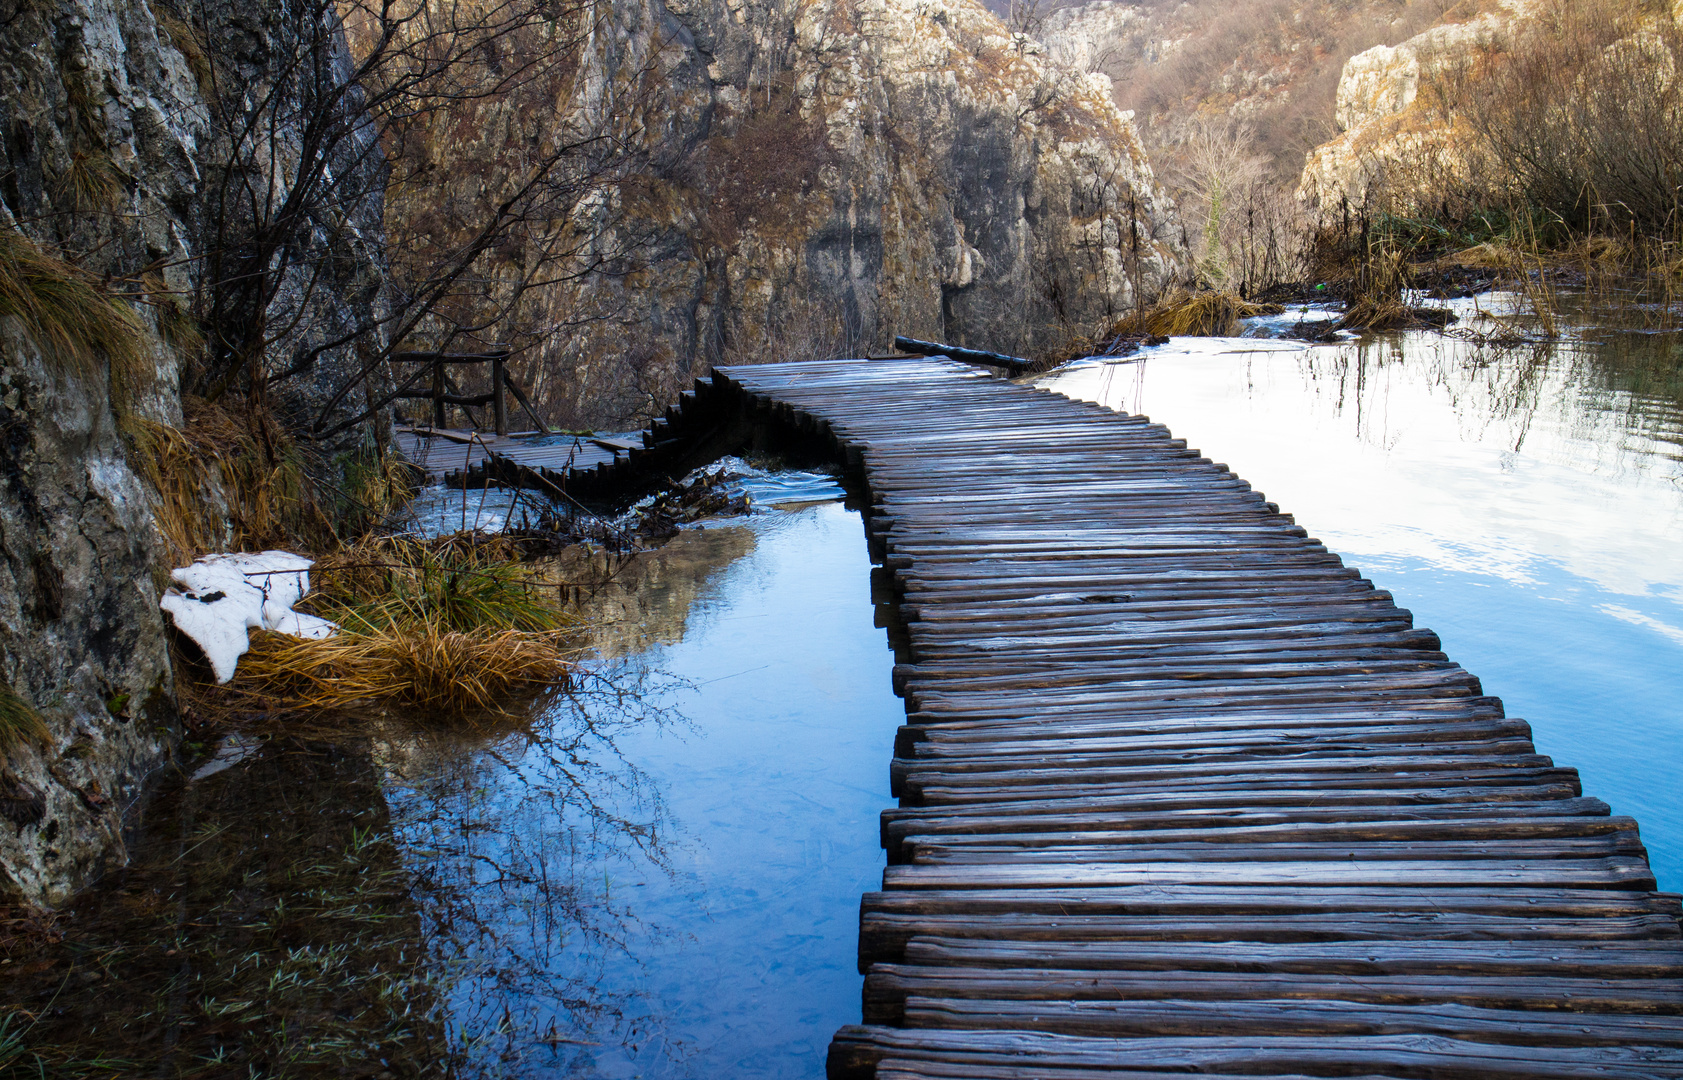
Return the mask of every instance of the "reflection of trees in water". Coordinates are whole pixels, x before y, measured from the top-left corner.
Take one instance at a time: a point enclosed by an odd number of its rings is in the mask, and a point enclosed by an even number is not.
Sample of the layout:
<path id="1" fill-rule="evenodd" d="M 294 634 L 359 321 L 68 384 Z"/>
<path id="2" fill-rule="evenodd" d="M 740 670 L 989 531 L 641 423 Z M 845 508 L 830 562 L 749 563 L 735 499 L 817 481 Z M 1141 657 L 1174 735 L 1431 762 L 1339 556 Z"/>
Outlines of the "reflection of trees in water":
<path id="1" fill-rule="evenodd" d="M 634 997 L 613 989 L 648 934 L 615 891 L 615 880 L 664 871 L 671 842 L 661 792 L 615 745 L 628 730 L 677 721 L 650 703 L 666 681 L 630 666 L 583 674 L 575 691 L 544 717 L 518 730 L 462 732 L 343 720 L 338 738 L 276 736 L 252 760 L 163 794 L 148 807 L 127 869 L 76 906 L 60 946 L 7 970 L 8 998 L 21 1007 L 22 1063 L 59 1077 L 137 1072 L 162 1077 L 515 1075 L 586 1067 L 591 1042 L 637 1038 L 644 1018 Z"/>
<path id="2" fill-rule="evenodd" d="M 1493 439 L 1515 453 L 1522 451 L 1539 421 L 1546 420 L 1567 437 L 1614 452 L 1619 460 L 1606 463 L 1618 468 L 1645 465 L 1659 442 L 1661 455 L 1676 460 L 1683 445 L 1683 343 L 1676 334 L 1617 334 L 1594 340 L 1561 342 L 1510 342 L 1454 338 L 1425 332 L 1382 336 L 1334 348 L 1308 349 L 1299 366 L 1315 390 L 1340 415 L 1351 415 L 1361 440 L 1389 449 L 1410 417 L 1392 412 L 1391 377 L 1396 370 L 1423 382 L 1447 401 L 1469 442 Z"/>
<path id="3" fill-rule="evenodd" d="M 639 950 L 678 930 L 642 924 L 629 903 L 631 882 L 668 872 L 673 838 L 661 790 L 619 747 L 629 732 L 683 722 L 667 708 L 673 682 L 630 661 L 611 661 L 579 674 L 572 690 L 541 717 L 492 729 L 435 728 L 410 718 L 319 716 L 273 733 L 257 756 L 199 781 L 175 785 L 150 803 L 134 829 L 131 865 L 77 905 L 61 945 L 1 970 L 17 1021 L 0 1033 L 0 1075 L 21 1065 L 58 1077 L 142 1072 L 160 1078 L 321 1076 L 500 1076 L 589 1072 L 594 1045 L 652 1041 L 679 1055 L 635 992 Z M 585 607 L 594 643 L 607 655 L 636 652 L 651 640 L 677 640 L 709 577 L 754 548 L 752 530 L 730 527 L 693 532 L 634 561 L 624 580 Z"/>
<path id="4" fill-rule="evenodd" d="M 1586 397 L 1588 405 L 1622 416 L 1628 433 L 1663 445 L 1662 453 L 1673 461 L 1683 461 L 1683 333 L 1674 332 L 1662 334 L 1622 333 L 1583 343 L 1572 351 L 1578 364 L 1591 368 L 1600 377 L 1596 380 L 1572 380 L 1573 389 Z"/>
<path id="5" fill-rule="evenodd" d="M 623 975 L 642 942 L 665 931 L 638 923 L 618 882 L 667 870 L 670 835 L 661 791 L 641 769 L 622 754 L 615 739 L 632 730 L 677 720 L 649 703 L 666 692 L 665 680 L 627 664 L 583 675 L 572 693 L 530 728 L 479 741 L 453 732 L 410 733 L 381 742 L 375 756 L 385 770 L 396 840 L 416 880 L 413 895 L 423 915 L 430 961 L 444 988 L 452 1043 L 462 1049 L 466 1073 L 583 1069 L 594 1044 L 635 1040 L 651 1021 Z"/>

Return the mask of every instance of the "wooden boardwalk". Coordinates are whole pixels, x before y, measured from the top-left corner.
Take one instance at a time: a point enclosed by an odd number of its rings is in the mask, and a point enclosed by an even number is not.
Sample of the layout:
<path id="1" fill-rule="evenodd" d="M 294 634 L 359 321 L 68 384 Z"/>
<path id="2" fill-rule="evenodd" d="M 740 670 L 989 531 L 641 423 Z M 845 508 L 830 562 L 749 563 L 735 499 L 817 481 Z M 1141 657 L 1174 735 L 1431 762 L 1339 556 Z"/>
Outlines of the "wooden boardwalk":
<path id="1" fill-rule="evenodd" d="M 1683 956 L 1677 896 L 1657 893 L 1635 821 L 1582 794 L 1576 773 L 1535 752 L 1528 728 L 1441 651 L 1438 639 L 1236 476 L 1149 421 L 1001 381 L 952 362 L 921 360 L 727 368 L 689 397 L 669 428 L 700 428 L 729 408 L 840 444 L 870 485 L 869 539 L 900 590 L 910 656 L 894 673 L 909 710 L 891 768 L 901 805 L 883 812 L 884 888 L 862 898 L 863 1025 L 842 1028 L 830 1047 L 831 1077 L 1088 1080 L 1101 1074 L 1446 1078 L 1683 1076 Z"/>

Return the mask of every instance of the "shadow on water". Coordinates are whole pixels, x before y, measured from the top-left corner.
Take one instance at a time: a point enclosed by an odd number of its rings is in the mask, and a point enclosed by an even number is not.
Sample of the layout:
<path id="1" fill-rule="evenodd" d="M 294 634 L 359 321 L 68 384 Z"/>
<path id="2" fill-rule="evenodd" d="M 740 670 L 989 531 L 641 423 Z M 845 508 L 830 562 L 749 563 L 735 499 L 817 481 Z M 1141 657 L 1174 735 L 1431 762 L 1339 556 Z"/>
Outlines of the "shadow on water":
<path id="1" fill-rule="evenodd" d="M 327 1075 L 399 1077 L 507 1072 L 528 1057 L 563 1073 L 595 1043 L 632 1037 L 644 1019 L 634 995 L 609 987 L 606 971 L 635 962 L 650 933 L 613 895 L 615 874 L 664 870 L 669 844 L 661 790 L 615 744 L 631 728 L 682 723 L 647 704 L 656 677 L 623 664 L 583 676 L 578 691 L 528 729 L 469 733 L 348 720 L 342 737 L 270 737 L 253 758 L 158 797 L 139 829 L 130 867 L 61 920 L 62 944 L 9 973 L 13 1000 L 24 1009 L 22 1074 L 34 1073 L 37 1054 L 50 1075 L 110 1075 L 110 1067 L 164 1077 Z"/>
<path id="2" fill-rule="evenodd" d="M 13 972 L 9 989 L 29 1020 L 13 1028 L 32 1053 L 10 1063 L 18 1076 L 35 1072 L 39 1053 L 49 1075 L 111 1075 L 97 1063 L 163 1077 L 329 1072 L 384 1062 L 395 1076 L 421 1075 L 421 1064 L 448 1056 L 438 985 L 418 962 L 423 949 L 422 916 L 392 834 L 392 822 L 366 740 L 332 743 L 278 740 L 244 769 L 226 771 L 166 794 L 150 806 L 129 869 L 99 893 L 85 898 L 63 918 L 63 944 Z"/>
<path id="3" fill-rule="evenodd" d="M 587 1072 L 597 1047 L 642 1039 L 652 1020 L 624 970 L 671 928 L 647 925 L 616 893 L 616 880 L 667 874 L 673 837 L 661 785 L 619 749 L 626 733 L 685 728 L 672 700 L 682 684 L 626 657 L 645 641 L 681 639 L 689 607 L 713 575 L 754 547 L 750 530 L 726 528 L 686 534 L 628 574 L 593 613 L 605 660 L 579 676 L 572 691 L 531 724 L 497 730 L 442 729 L 392 718 L 321 717 L 305 731 L 244 733 L 214 759 L 236 763 L 179 780 L 153 800 L 133 829 L 129 866 L 58 918 L 59 944 L 1 967 L 13 1012 L 0 1042 L 0 1075 L 201 1077 L 514 1075 Z"/>
<path id="4" fill-rule="evenodd" d="M 0 1076 L 228 1077 L 819 1076 L 829 1033 L 857 1015 L 859 977 L 854 967 L 856 897 L 881 870 L 874 815 L 889 800 L 883 766 L 903 710 L 888 688 L 891 657 L 873 616 L 859 517 L 843 508 L 835 481 L 812 473 L 757 477 L 767 503 L 795 508 L 707 523 L 616 569 L 585 606 L 597 659 L 544 715 L 492 729 L 441 728 L 400 716 L 323 716 L 279 730 L 243 732 L 153 800 L 131 834 L 130 865 L 58 918 L 58 944 L 7 957 L 0 974 L 12 1011 L 0 1038 Z"/>

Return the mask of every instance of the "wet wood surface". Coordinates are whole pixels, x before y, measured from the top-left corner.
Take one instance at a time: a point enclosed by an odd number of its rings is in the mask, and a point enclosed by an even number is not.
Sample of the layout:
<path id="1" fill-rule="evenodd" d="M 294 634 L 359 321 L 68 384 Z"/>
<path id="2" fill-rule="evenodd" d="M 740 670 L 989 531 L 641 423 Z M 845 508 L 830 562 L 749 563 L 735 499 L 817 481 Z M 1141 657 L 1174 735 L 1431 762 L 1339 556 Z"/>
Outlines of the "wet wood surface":
<path id="1" fill-rule="evenodd" d="M 540 435 L 535 432 L 498 436 L 490 432 L 452 429 L 404 428 L 394 434 L 399 453 L 425 470 L 431 480 L 484 469 L 489 458 L 499 458 L 515 466 L 560 476 L 623 464 L 633 444 L 625 439 L 564 435 Z"/>
<path id="2" fill-rule="evenodd" d="M 884 887 L 861 900 L 862 1025 L 843 1027 L 829 1049 L 831 1077 L 1074 1079 L 1104 1076 L 1683 1077 L 1683 951 L 1677 897 L 1657 892 L 1635 821 L 1583 792 L 1575 771 L 1536 753 L 1529 731 L 1402 608 L 1236 475 L 1150 421 L 1003 381 L 958 363 L 928 359 L 787 364 L 723 369 L 684 403 L 694 413 L 730 407 L 834 444 L 868 482 L 867 538 L 897 597 L 907 652 L 893 676 L 909 712 L 888 768 L 900 804 L 883 811 Z"/>

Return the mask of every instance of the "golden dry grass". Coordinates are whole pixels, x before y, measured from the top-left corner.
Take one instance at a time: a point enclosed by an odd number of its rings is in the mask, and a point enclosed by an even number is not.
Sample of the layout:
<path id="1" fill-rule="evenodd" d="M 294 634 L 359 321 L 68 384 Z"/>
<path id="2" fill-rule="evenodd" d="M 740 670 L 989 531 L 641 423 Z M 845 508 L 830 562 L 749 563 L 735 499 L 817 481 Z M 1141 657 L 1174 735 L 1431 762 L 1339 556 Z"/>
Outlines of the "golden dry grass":
<path id="1" fill-rule="evenodd" d="M 286 709 L 327 710 L 394 704 L 434 718 L 451 719 L 483 714 L 506 715 L 530 708 L 534 702 L 564 689 L 582 648 L 568 631 L 463 632 L 432 623 L 357 633 L 345 632 L 316 642 L 268 632 L 254 633 L 251 650 L 242 658 L 234 688 Z"/>
<path id="2" fill-rule="evenodd" d="M 213 471 L 216 459 L 204 453 L 183 431 L 162 423 L 129 416 L 122 427 L 134 452 L 129 457 L 138 472 L 151 484 L 158 497 L 153 508 L 153 522 L 165 544 L 170 565 L 185 566 L 200 555 L 221 547 L 224 513 Z"/>
<path id="3" fill-rule="evenodd" d="M 131 447 L 130 461 L 158 494 L 153 518 L 177 567 L 211 551 L 279 548 L 317 556 L 343 550 L 346 537 L 360 536 L 378 525 L 413 497 L 416 487 L 415 468 L 394 456 L 365 460 L 348 458 L 307 468 L 305 453 L 269 416 L 189 399 L 184 403 L 185 423 L 181 429 L 139 417 L 124 417 L 123 428 Z"/>
<path id="4" fill-rule="evenodd" d="M 556 631 L 572 625 L 555 582 L 548 580 L 543 567 L 522 564 L 505 543 L 476 543 L 460 536 L 429 540 L 399 536 L 368 537 L 321 558 L 313 571 L 314 590 L 302 607 L 357 633 L 377 633 L 406 626 L 435 627 L 449 631 Z"/>
<path id="5" fill-rule="evenodd" d="M 26 745 L 46 745 L 50 740 L 50 732 L 43 718 L 7 683 L 0 681 L 0 765 L 4 765 L 9 754 Z"/>
<path id="6" fill-rule="evenodd" d="M 81 213 L 114 213 L 119 209 L 122 191 L 122 184 L 114 163 L 105 154 L 77 151 L 72 154 L 70 163 L 57 185 L 57 195 Z"/>
<path id="7" fill-rule="evenodd" d="M 148 339 L 142 322 L 127 303 L 102 291 L 81 269 L 47 254 L 16 229 L 0 226 L 0 316 L 16 317 L 40 347 L 66 369 L 79 376 L 88 376 L 108 364 L 120 371 L 137 371 L 149 363 Z"/>
<path id="8" fill-rule="evenodd" d="M 313 711 L 395 706 L 419 717 L 450 721 L 479 716 L 518 716 L 568 686 L 570 673 L 585 649 L 563 604 L 557 583 L 548 579 L 543 568 L 512 561 L 501 545 L 483 545 L 456 538 L 428 541 L 399 537 L 367 538 L 323 558 L 313 570 L 314 590 L 298 607 L 338 622 L 342 630 L 332 638 L 310 641 L 272 633 L 256 633 L 230 688 L 238 696 L 259 699 L 284 710 Z"/>
<path id="9" fill-rule="evenodd" d="M 1277 306 L 1251 303 L 1234 294 L 1222 292 L 1191 292 L 1180 291 L 1171 294 L 1151 307 L 1135 311 L 1116 323 L 1106 336 L 1138 335 L 1161 336 L 1229 336 L 1239 333 L 1243 319 L 1263 315 L 1279 314 L 1283 309 Z"/>

